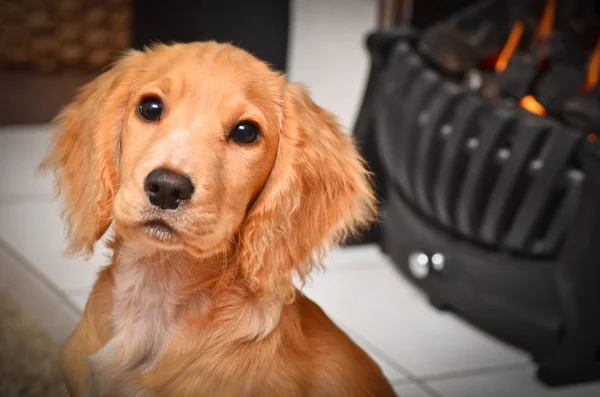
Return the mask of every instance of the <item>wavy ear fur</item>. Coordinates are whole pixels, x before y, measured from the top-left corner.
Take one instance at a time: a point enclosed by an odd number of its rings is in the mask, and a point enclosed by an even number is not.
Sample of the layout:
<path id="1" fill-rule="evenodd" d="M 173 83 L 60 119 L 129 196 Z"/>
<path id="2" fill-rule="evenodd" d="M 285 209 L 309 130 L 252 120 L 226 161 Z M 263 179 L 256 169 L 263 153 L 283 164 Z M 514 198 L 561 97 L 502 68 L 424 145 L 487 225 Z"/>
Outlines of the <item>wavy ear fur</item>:
<path id="1" fill-rule="evenodd" d="M 284 95 L 284 117 L 277 158 L 269 180 L 248 215 L 240 236 L 240 266 L 254 290 L 265 298 L 278 296 L 289 302 L 296 295 L 292 280 L 296 274 L 303 282 L 314 267 L 319 265 L 325 249 L 339 242 L 359 226 L 366 226 L 375 216 L 375 197 L 371 185 L 370 176 L 349 135 L 343 133 L 332 115 L 315 104 L 301 86 L 288 82 Z"/>
<path id="2" fill-rule="evenodd" d="M 72 255 L 82 253 L 89 255 L 93 253 L 95 243 L 101 238 L 112 222 L 111 205 L 117 183 L 117 161 L 120 132 L 131 85 L 123 83 L 126 79 L 125 75 L 136 58 L 136 52 L 131 52 L 110 69 L 82 88 L 76 99 L 62 111 L 55 121 L 58 128 L 45 159 L 40 167 L 53 169 L 55 174 L 55 186 L 57 195 L 62 196 L 64 205 L 63 214 L 66 222 L 69 244 L 68 253 Z"/>

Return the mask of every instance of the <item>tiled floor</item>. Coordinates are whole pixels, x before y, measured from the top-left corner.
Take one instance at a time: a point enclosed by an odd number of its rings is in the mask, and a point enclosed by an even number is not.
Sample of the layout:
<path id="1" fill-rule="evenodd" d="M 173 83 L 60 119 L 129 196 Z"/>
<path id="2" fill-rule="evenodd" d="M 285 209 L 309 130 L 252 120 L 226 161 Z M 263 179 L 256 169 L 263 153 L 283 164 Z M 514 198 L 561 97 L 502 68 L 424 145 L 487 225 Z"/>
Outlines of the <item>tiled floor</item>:
<path id="1" fill-rule="evenodd" d="M 315 274 L 314 281 L 304 289 L 319 305 L 377 360 L 400 395 L 406 397 L 590 397 L 600 395 L 600 384 L 551 392 L 536 382 L 527 356 L 475 329 L 451 314 L 438 312 L 431 308 L 421 294 L 410 285 L 374 246 L 334 251 L 327 259 L 326 274 Z M 106 262 L 102 248 L 87 262 L 81 259 L 68 260 L 63 257 L 64 239 L 58 205 L 52 201 L 51 176 L 37 174 L 35 168 L 41 159 L 49 138 L 49 126 L 29 126 L 25 127 L 7 127 L 0 129 L 0 270 L 0 286 L 29 297 L 43 299 L 40 316 L 53 317 L 56 333 L 65 336 L 83 307 L 99 266 Z M 374 0 L 345 0 L 341 6 L 337 0 L 298 0 L 294 9 L 290 72 L 292 79 L 307 83 L 317 101 L 337 114 L 345 125 L 350 127 L 357 110 L 368 64 L 362 44 L 363 34 L 374 25 L 375 17 Z M 15 271 L 21 267 L 32 273 L 36 283 L 29 283 Z"/>

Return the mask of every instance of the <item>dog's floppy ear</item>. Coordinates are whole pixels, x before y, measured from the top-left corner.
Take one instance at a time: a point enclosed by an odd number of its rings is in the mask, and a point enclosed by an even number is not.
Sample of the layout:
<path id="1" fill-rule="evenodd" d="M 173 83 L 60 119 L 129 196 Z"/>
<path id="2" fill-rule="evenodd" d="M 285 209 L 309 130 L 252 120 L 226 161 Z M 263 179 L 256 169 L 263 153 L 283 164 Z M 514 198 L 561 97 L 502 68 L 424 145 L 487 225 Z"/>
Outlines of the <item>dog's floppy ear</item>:
<path id="1" fill-rule="evenodd" d="M 40 167 L 54 169 L 56 193 L 62 196 L 64 204 L 63 213 L 66 223 L 69 243 L 68 254 L 84 253 L 90 256 L 93 252 L 95 243 L 101 238 L 112 222 L 111 211 L 111 204 L 117 184 L 117 160 L 120 131 L 122 127 L 125 109 L 131 87 L 125 83 L 125 75 L 139 54 L 132 51 L 93 81 L 82 88 L 76 99 L 62 111 L 55 121 L 58 130 L 53 138 L 47 156 Z"/>
<path id="2" fill-rule="evenodd" d="M 375 216 L 375 198 L 371 185 L 370 176 L 349 135 L 343 133 L 332 115 L 315 104 L 301 86 L 288 82 L 284 95 L 284 114 L 277 158 L 269 180 L 250 211 L 241 232 L 239 249 L 241 269 L 255 291 L 268 296 L 276 294 L 287 300 L 294 298 L 292 278 L 295 274 L 304 280 L 315 266 L 319 264 L 325 249 L 340 241 L 360 226 L 366 226 Z"/>

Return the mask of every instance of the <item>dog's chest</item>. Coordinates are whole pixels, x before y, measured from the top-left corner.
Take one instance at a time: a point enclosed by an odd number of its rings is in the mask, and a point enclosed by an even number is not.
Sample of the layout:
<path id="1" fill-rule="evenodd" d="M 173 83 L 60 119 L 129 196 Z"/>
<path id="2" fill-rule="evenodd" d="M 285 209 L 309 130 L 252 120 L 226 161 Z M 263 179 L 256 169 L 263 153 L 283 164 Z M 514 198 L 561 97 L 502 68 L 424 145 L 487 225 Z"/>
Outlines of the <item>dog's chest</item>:
<path id="1" fill-rule="evenodd" d="M 122 253 L 115 270 L 115 288 L 113 292 L 113 309 L 111 315 L 113 334 L 109 342 L 89 359 L 91 387 L 98 392 L 91 395 L 119 395 L 144 396 L 143 391 L 137 389 L 125 374 L 134 371 L 143 371 L 151 369 L 159 359 L 163 348 L 170 338 L 177 330 L 179 320 L 178 315 L 183 305 L 181 294 L 181 283 L 186 274 L 185 269 L 166 263 L 155 263 L 157 259 L 150 259 L 145 263 L 136 257 L 132 258 L 132 253 Z"/>

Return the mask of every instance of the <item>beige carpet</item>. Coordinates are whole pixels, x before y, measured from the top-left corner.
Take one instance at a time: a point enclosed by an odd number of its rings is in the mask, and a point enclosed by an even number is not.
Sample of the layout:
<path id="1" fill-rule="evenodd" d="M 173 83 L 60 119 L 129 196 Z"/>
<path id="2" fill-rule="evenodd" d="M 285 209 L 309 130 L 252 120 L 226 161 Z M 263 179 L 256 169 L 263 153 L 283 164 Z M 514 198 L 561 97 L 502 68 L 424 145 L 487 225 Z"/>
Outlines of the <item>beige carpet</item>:
<path id="1" fill-rule="evenodd" d="M 37 327 L 35 322 L 18 304 L 5 294 L 0 291 L 0 397 L 66 397 L 68 394 L 60 378 L 58 362 L 58 353 L 59 349 L 46 332 Z"/>

